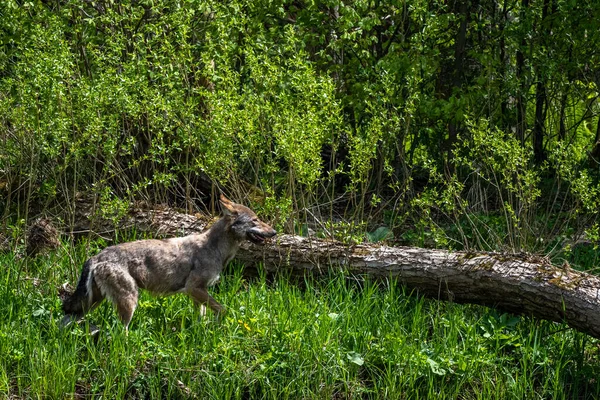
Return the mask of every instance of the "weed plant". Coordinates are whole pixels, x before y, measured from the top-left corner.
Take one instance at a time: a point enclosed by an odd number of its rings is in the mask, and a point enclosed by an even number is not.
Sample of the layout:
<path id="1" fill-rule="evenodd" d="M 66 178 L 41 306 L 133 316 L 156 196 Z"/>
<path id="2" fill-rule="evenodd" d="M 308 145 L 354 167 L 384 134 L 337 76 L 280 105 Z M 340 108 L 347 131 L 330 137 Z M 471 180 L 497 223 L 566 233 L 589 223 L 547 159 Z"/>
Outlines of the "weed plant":
<path id="1" fill-rule="evenodd" d="M 599 398 L 598 341 L 561 325 L 497 312 L 484 307 L 428 300 L 392 282 L 374 282 L 332 270 L 326 278 L 293 280 L 284 269 L 272 277 L 247 278 L 242 265 L 231 265 L 212 294 L 229 308 L 221 322 L 209 314 L 203 320 L 185 295 L 157 298 L 143 292 L 127 336 L 110 304 L 106 302 L 87 317 L 86 323 L 60 330 L 58 324 L 62 317 L 57 290 L 66 281 L 73 283 L 90 249 L 81 245 L 32 260 L 18 259 L 12 254 L 0 255 L 0 396 L 6 398 L 128 398 L 273 399 L 373 398 L 412 399 L 548 399 Z M 98 337 L 89 335 L 88 322 L 101 327 Z"/>

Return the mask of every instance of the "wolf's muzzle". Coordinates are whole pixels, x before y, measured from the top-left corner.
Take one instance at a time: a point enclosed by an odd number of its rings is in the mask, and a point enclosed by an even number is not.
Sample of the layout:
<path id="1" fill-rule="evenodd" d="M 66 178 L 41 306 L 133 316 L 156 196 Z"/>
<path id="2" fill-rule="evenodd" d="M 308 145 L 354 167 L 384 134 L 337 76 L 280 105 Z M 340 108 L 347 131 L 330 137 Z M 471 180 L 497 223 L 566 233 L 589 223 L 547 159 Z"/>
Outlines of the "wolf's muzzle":
<path id="1" fill-rule="evenodd" d="M 267 231 L 263 230 L 259 230 L 257 229 L 248 231 L 247 236 L 250 241 L 256 244 L 262 244 L 264 243 L 266 239 L 270 238 L 276 235 L 277 232 L 274 229 L 270 228 L 271 229 Z"/>

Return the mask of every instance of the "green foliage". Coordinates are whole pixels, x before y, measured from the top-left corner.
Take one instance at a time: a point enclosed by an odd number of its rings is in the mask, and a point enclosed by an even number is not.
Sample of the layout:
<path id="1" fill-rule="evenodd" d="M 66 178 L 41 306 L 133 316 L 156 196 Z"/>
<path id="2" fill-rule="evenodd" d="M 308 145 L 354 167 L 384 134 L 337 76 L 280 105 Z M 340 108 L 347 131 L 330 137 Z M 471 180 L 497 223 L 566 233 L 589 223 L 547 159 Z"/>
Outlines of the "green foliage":
<path id="1" fill-rule="evenodd" d="M 387 240 L 392 239 L 394 236 L 393 232 L 388 227 L 382 226 L 378 228 L 373 232 L 367 232 L 367 240 L 372 243 L 375 243 Z"/>
<path id="2" fill-rule="evenodd" d="M 599 171 L 598 81 L 592 72 L 598 69 L 600 59 L 594 48 L 600 37 L 597 1 L 554 2 L 545 1 L 463 4 L 438 1 L 321 3 L 234 0 L 195 2 L 172 0 L 149 2 L 76 1 L 55 3 L 10 0 L 0 4 L 0 221 L 5 227 L 23 218 L 27 223 L 41 213 L 54 215 L 73 226 L 78 199 L 91 197 L 99 215 L 117 220 L 134 200 L 170 204 L 191 211 L 210 208 L 218 190 L 247 201 L 276 219 L 278 226 L 290 232 L 299 224 L 321 232 L 329 219 L 360 229 L 335 235 L 354 240 L 386 223 L 398 236 L 417 238 L 419 244 L 439 247 L 524 250 L 551 253 L 598 221 Z"/>
<path id="3" fill-rule="evenodd" d="M 29 183 L 28 199 L 37 201 L 42 195 L 46 204 L 86 189 L 105 199 L 107 191 L 120 198 L 142 198 L 161 202 L 184 181 L 190 184 L 199 173 L 206 173 L 216 184 L 236 186 L 245 178 L 260 183 L 264 190 L 290 194 L 298 184 L 310 191 L 314 188 L 322 170 L 321 147 L 333 144 L 334 130 L 340 123 L 340 112 L 331 80 L 316 73 L 294 29 L 287 29 L 273 48 L 270 32 L 256 25 L 256 40 L 238 46 L 221 39 L 220 34 L 231 35 L 245 25 L 245 21 L 223 19 L 230 9 L 219 2 L 180 8 L 173 2 L 166 1 L 154 7 L 130 4 L 67 4 L 58 11 L 36 4 L 33 18 L 20 8 L 7 7 L 29 30 L 13 44 L 27 50 L 14 55 L 12 63 L 6 64 L 1 83 L 4 93 L 12 94 L 1 98 L 2 121 L 10 131 L 4 138 L 6 146 L 1 158 L 2 170 L 12 187 Z M 246 61 L 242 69 L 234 64 L 239 57 Z M 252 172 L 246 177 L 238 175 L 246 169 Z M 282 173 L 281 164 L 286 165 L 287 173 Z M 202 26 L 200 35 L 193 27 Z"/>
<path id="4" fill-rule="evenodd" d="M 456 159 L 460 165 L 467 168 L 475 181 L 474 187 L 479 186 L 481 179 L 489 188 L 495 188 L 498 201 L 501 205 L 507 236 L 498 239 L 502 241 L 507 240 L 512 250 L 527 248 L 531 248 L 528 227 L 532 225 L 536 202 L 541 194 L 539 187 L 540 178 L 538 169 L 532 168 L 533 152 L 530 148 L 523 148 L 515 138 L 496 129 L 490 128 L 486 121 L 481 121 L 477 124 L 469 124 L 471 138 L 473 142 L 468 144 L 463 141 L 461 147 L 456 150 L 459 155 Z"/>
<path id="5" fill-rule="evenodd" d="M 421 153 L 418 160 L 429 173 L 430 184 L 412 202 L 419 218 L 414 222 L 419 231 L 429 230 L 434 242 L 422 240 L 415 242 L 421 245 L 517 252 L 524 250 L 549 254 L 561 262 L 560 252 L 564 242 L 570 238 L 582 235 L 587 223 L 580 225 L 582 220 L 593 221 L 598 217 L 597 196 L 599 192 L 596 178 L 592 178 L 589 169 L 583 165 L 580 156 L 574 156 L 563 146 L 558 146 L 544 165 L 538 166 L 534 163 L 534 153 L 531 147 L 524 146 L 513 136 L 490 126 L 488 121 L 480 120 L 476 123 L 466 121 L 469 128 L 468 136 L 459 140 L 453 151 L 453 170 L 441 172 L 427 153 Z M 542 177 L 547 176 L 550 171 L 557 173 L 552 180 L 554 186 L 550 191 Z M 404 237 L 411 237 L 414 233 L 408 232 Z M 544 191 L 553 195 L 544 197 Z"/>
<path id="6" fill-rule="evenodd" d="M 341 221 L 335 223 L 327 221 L 325 225 L 325 229 L 324 236 L 333 236 L 335 239 L 347 244 L 355 244 L 363 242 L 364 238 L 364 233 L 366 229 L 366 223 L 358 223 Z"/>

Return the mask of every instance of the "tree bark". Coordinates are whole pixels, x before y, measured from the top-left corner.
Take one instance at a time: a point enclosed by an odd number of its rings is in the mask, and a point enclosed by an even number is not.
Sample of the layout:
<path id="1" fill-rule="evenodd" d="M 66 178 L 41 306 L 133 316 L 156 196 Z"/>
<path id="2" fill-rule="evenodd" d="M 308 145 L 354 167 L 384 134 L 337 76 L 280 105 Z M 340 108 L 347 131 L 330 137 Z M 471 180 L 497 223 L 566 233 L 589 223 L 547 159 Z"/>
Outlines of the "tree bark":
<path id="1" fill-rule="evenodd" d="M 509 312 L 526 315 L 557 322 L 565 322 L 571 327 L 600 339 L 600 278 L 586 273 L 576 271 L 567 266 L 555 267 L 545 258 L 526 255 L 512 255 L 491 253 L 462 252 L 406 247 L 393 247 L 374 245 L 349 245 L 334 241 L 288 235 L 279 235 L 263 246 L 244 243 L 235 258 L 249 266 L 263 265 L 267 273 L 285 269 L 299 276 L 307 275 L 316 276 L 324 274 L 332 269 L 341 269 L 351 274 L 369 276 L 375 279 L 391 279 L 434 299 L 485 305 Z M 135 225 L 138 231 L 145 230 L 167 236 L 196 233 L 206 229 L 208 219 L 180 213 L 169 209 L 153 210 L 133 209 L 125 219 L 125 226 Z M 89 221 L 79 224 L 90 226 Z"/>

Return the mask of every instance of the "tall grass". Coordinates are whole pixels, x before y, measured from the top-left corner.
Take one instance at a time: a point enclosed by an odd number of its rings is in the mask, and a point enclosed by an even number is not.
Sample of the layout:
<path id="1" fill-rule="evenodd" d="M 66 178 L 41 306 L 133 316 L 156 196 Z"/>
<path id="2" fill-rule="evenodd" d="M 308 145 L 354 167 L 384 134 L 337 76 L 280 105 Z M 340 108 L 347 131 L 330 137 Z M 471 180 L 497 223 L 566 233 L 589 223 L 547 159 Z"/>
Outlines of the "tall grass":
<path id="1" fill-rule="evenodd" d="M 492 309 L 428 300 L 391 282 L 374 282 L 334 271 L 327 278 L 296 281 L 287 278 L 284 270 L 275 277 L 246 278 L 241 265 L 232 265 L 212 294 L 229 308 L 221 322 L 210 316 L 202 319 L 186 296 L 155 298 L 143 292 L 128 336 L 118 321 L 111 305 L 106 303 L 90 314 L 86 321 L 102 327 L 98 337 L 89 336 L 86 324 L 59 330 L 60 304 L 56 289 L 66 281 L 73 283 L 89 250 L 79 245 L 35 260 L 17 259 L 12 255 L 0 255 L 0 397 L 11 398 L 82 398 L 90 395 L 108 398 L 312 398 L 475 399 L 596 398 L 600 395 L 597 341 L 558 324 L 498 313 Z"/>

